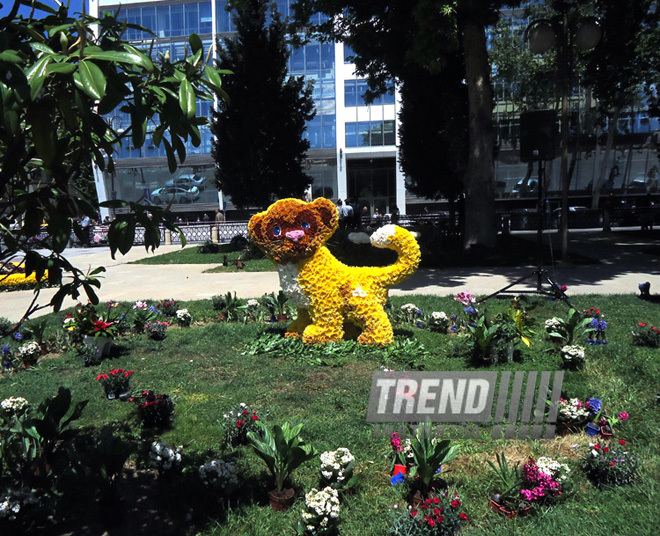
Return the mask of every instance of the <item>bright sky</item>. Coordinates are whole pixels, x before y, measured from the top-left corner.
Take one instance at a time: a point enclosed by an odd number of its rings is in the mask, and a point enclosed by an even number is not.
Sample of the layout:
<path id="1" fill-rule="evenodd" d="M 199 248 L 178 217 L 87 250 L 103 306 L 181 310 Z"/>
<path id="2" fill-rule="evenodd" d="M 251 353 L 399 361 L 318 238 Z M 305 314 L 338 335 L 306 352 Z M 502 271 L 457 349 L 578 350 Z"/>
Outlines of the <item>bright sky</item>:
<path id="1" fill-rule="evenodd" d="M 62 4 L 70 1 L 69 9 L 69 13 L 73 14 L 77 12 L 82 12 L 82 6 L 83 0 L 66 0 L 62 0 Z M 0 0 L 1 7 L 0 8 L 0 18 L 6 16 L 10 11 L 13 4 L 13 0 Z M 30 8 L 23 5 L 19 7 L 19 13 L 26 17 L 30 14 Z M 42 3 L 55 7 L 59 4 L 53 0 L 38 0 Z M 44 14 L 44 12 L 35 10 L 35 15 L 39 16 Z"/>

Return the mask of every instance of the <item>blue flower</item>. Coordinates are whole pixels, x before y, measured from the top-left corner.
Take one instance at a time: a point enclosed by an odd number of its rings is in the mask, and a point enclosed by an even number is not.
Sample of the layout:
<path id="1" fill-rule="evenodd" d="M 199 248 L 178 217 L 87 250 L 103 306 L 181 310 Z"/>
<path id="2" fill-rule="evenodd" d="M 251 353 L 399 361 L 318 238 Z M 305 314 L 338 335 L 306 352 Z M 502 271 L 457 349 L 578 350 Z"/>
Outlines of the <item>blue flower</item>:
<path id="1" fill-rule="evenodd" d="M 601 344 L 605 345 L 609 344 L 609 341 L 605 340 L 603 340 L 602 339 Z"/>
<path id="2" fill-rule="evenodd" d="M 600 400 L 596 398 L 589 398 L 586 402 L 588 406 L 590 412 L 594 415 L 598 414 L 601 410 L 602 408 L 602 404 Z"/>
<path id="3" fill-rule="evenodd" d="M 416 327 L 419 328 L 421 328 L 422 327 L 422 323 L 419 321 L 416 322 Z"/>
<path id="4" fill-rule="evenodd" d="M 594 340 L 590 338 L 586 340 L 586 342 L 588 345 L 592 345 L 594 344 Z"/>
<path id="5" fill-rule="evenodd" d="M 469 307 L 464 308 L 464 312 L 469 315 L 472 315 L 476 313 L 476 311 L 473 306 L 469 306 Z"/>
<path id="6" fill-rule="evenodd" d="M 452 332 L 457 332 L 457 330 L 456 326 L 451 326 L 451 328 L 450 328 Z"/>
<path id="7" fill-rule="evenodd" d="M 149 307 L 149 310 L 153 312 L 157 313 L 161 312 L 153 305 Z"/>
<path id="8" fill-rule="evenodd" d="M 393 486 L 396 486 L 397 484 L 402 483 L 404 482 L 404 478 L 402 474 L 400 473 L 395 474 L 390 480 Z"/>
<path id="9" fill-rule="evenodd" d="M 593 318 L 590 322 L 590 326 L 595 329 L 598 329 L 598 326 L 599 322 L 597 318 Z"/>
<path id="10" fill-rule="evenodd" d="M 442 465 L 440 465 L 436 471 L 435 474 L 437 474 L 441 473 L 442 469 Z"/>
<path id="11" fill-rule="evenodd" d="M 607 322 L 603 320 L 602 319 L 599 323 L 598 321 L 598 330 L 601 332 L 605 332 L 607 327 Z"/>
<path id="12" fill-rule="evenodd" d="M 3 356 L 11 354 L 11 348 L 9 344 L 7 344 L 2 347 L 1 352 Z"/>
<path id="13" fill-rule="evenodd" d="M 456 317 L 456 315 L 452 314 L 450 316 L 451 321 L 452 319 L 453 321 Z"/>
<path id="14" fill-rule="evenodd" d="M 13 336 L 16 341 L 20 341 L 22 340 L 22 336 L 20 332 L 15 332 Z"/>
<path id="15" fill-rule="evenodd" d="M 417 311 L 417 315 L 421 316 L 423 313 L 421 309 L 418 309 Z"/>

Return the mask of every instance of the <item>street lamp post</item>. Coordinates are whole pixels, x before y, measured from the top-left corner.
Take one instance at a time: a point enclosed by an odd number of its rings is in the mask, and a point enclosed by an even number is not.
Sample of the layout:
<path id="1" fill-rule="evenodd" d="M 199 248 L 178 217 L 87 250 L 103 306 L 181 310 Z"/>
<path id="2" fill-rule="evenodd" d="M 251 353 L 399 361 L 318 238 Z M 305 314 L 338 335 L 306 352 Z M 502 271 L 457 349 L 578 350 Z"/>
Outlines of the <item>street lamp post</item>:
<path id="1" fill-rule="evenodd" d="M 532 52 L 543 54 L 556 45 L 558 56 L 558 71 L 560 83 L 561 103 L 561 162 L 560 173 L 562 190 L 560 227 L 562 247 L 562 261 L 566 262 L 568 258 L 568 199 L 569 187 L 568 164 L 569 108 L 569 79 L 571 71 L 572 50 L 574 43 L 580 51 L 586 51 L 595 47 L 601 39 L 601 30 L 598 20 L 592 17 L 582 18 L 576 21 L 571 20 L 568 11 L 564 10 L 561 14 L 552 19 L 544 19 L 531 22 L 527 29 L 526 35 Z"/>

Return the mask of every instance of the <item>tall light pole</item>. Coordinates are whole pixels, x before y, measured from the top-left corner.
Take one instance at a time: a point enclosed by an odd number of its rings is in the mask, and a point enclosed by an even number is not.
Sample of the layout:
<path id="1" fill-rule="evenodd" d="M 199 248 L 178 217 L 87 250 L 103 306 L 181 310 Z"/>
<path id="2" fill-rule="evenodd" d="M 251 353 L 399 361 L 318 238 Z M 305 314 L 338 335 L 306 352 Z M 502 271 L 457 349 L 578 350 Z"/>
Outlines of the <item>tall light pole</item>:
<path id="1" fill-rule="evenodd" d="M 544 19 L 532 21 L 525 32 L 532 52 L 542 54 L 546 52 L 555 46 L 558 54 L 558 72 L 560 84 L 561 103 L 561 164 L 560 171 L 562 192 L 560 229 L 562 246 L 562 261 L 566 262 L 568 258 L 568 199 L 569 187 L 568 164 L 569 110 L 569 80 L 572 68 L 573 50 L 574 44 L 580 51 L 586 51 L 595 47 L 600 41 L 602 32 L 598 20 L 591 17 L 572 20 L 566 8 L 560 14 L 551 19 Z"/>

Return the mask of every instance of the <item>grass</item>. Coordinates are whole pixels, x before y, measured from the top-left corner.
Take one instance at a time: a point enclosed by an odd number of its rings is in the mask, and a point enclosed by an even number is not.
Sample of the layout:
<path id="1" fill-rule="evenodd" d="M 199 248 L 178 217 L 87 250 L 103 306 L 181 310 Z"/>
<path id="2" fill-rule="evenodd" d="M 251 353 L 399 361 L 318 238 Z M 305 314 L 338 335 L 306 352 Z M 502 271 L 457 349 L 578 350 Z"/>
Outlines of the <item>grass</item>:
<path id="1" fill-rule="evenodd" d="M 146 257 L 142 259 L 134 261 L 130 264 L 146 264 L 150 265 L 173 264 L 216 264 L 217 266 L 205 270 L 204 273 L 233 272 L 243 271 L 250 272 L 275 271 L 275 268 L 272 262 L 265 258 L 259 259 L 253 259 L 244 261 L 244 268 L 238 268 L 233 262 L 242 259 L 242 252 L 238 251 L 231 251 L 216 253 L 208 253 L 202 254 L 198 252 L 198 246 L 189 246 L 182 249 L 164 254 Z M 229 262 L 229 266 L 222 265 L 225 259 Z"/>
<path id="2" fill-rule="evenodd" d="M 118 339 L 117 357 L 96 367 L 83 368 L 74 351 L 43 359 L 39 367 L 0 377 L 0 399 L 20 395 L 35 403 L 56 392 L 60 385 L 71 388 L 74 400 L 90 400 L 78 425 L 97 429 L 106 424 L 129 424 L 126 436 L 138 444 L 147 444 L 154 438 L 137 425 L 132 404 L 104 400 L 101 386 L 94 379 L 99 372 L 118 367 L 135 370 L 131 387 L 171 394 L 177 403 L 173 427 L 158 435 L 172 444 L 184 446 L 184 456 L 191 469 L 215 456 L 229 456 L 220 446 L 220 417 L 230 407 L 240 401 L 259 405 L 270 410 L 269 423 L 304 422 L 303 436 L 320 452 L 345 446 L 355 455 L 359 485 L 343 500 L 340 529 L 347 536 L 386 536 L 393 504 L 405 505 L 403 486 L 390 486 L 390 442 L 372 438 L 373 426 L 364 422 L 372 375 L 382 365 L 401 371 L 411 365 L 390 354 L 365 351 L 343 358 L 341 367 L 318 366 L 304 355 L 282 358 L 251 354 L 246 349 L 270 327 L 264 324 L 233 324 L 212 322 L 216 315 L 208 300 L 180 303 L 189 309 L 197 323 L 190 328 L 172 328 L 163 342 L 150 341 L 141 335 Z M 637 321 L 660 324 L 658 304 L 641 301 L 634 296 L 573 296 L 577 308 L 599 307 L 608 321 L 608 347 L 587 347 L 587 366 L 581 371 L 567 372 L 563 386 L 565 396 L 596 396 L 615 411 L 627 411 L 632 418 L 620 427 L 618 437 L 624 437 L 642 460 L 640 477 L 632 486 L 599 492 L 581 473 L 577 445 L 586 449 L 587 435 L 574 435 L 548 440 L 493 440 L 483 434 L 482 440 L 460 440 L 461 454 L 450 466 L 445 481 L 458 489 L 470 518 L 461 535 L 649 535 L 657 533 L 658 480 L 660 476 L 660 407 L 656 402 L 660 369 L 660 350 L 632 347 L 630 332 Z M 319 485 L 318 463 L 309 463 L 294 474 L 297 502 L 286 513 L 273 513 L 264 503 L 265 492 L 273 487 L 260 460 L 245 446 L 234 452 L 244 483 L 240 501 L 233 501 L 225 512 L 188 501 L 183 492 L 142 469 L 145 461 L 136 456 L 121 486 L 127 494 L 159 489 L 163 501 L 148 515 L 149 533 L 188 533 L 217 536 L 291 534 L 300 514 L 304 492 Z M 572 488 L 555 507 L 538 509 L 528 517 L 508 521 L 487 509 L 487 497 L 495 490 L 485 462 L 503 449 L 510 461 L 523 461 L 530 455 L 565 459 L 572 469 Z M 567 315 L 564 303 L 526 298 L 535 333 L 531 348 L 522 347 L 522 360 L 510 364 L 489 367 L 494 370 L 556 370 L 560 368 L 559 354 L 543 334 L 544 319 Z M 412 364 L 422 370 L 472 370 L 463 338 L 414 329 L 412 335 L 425 346 L 429 356 Z M 413 296 L 392 299 L 394 308 L 411 301 L 427 312 L 440 310 L 457 314 L 461 307 L 450 298 Z M 116 533 L 145 533 L 137 520 L 127 517 Z M 489 317 L 509 306 L 507 300 L 491 300 L 485 308 Z M 50 315 L 51 331 L 60 321 L 61 315 Z"/>

